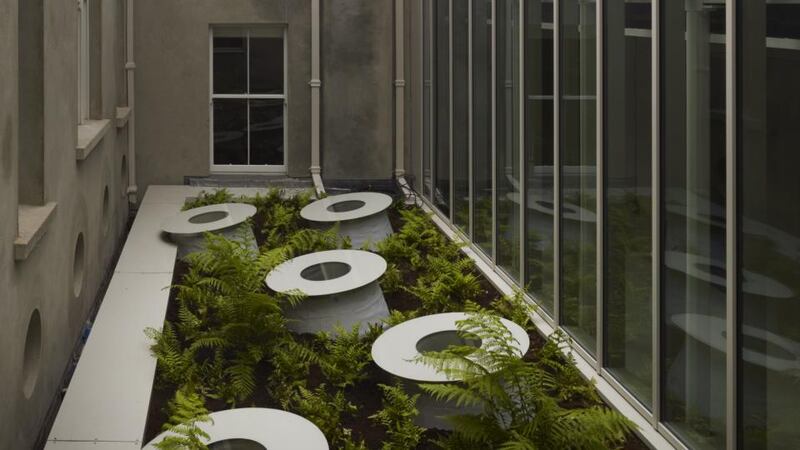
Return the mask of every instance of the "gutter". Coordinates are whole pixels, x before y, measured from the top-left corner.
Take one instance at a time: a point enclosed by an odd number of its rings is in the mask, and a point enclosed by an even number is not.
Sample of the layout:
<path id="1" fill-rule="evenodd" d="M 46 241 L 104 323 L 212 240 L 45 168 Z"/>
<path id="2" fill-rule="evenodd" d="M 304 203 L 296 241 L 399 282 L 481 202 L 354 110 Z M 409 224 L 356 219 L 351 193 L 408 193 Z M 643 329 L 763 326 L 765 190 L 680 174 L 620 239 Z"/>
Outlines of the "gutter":
<path id="1" fill-rule="evenodd" d="M 311 164 L 310 171 L 317 197 L 321 198 L 326 195 L 325 190 L 321 176 L 320 139 L 321 120 L 320 119 L 320 92 L 322 83 L 320 77 L 320 53 L 321 49 L 320 38 L 321 15 L 320 14 L 320 0 L 312 0 L 311 7 L 311 32 L 312 36 L 311 49 L 311 79 L 309 83 L 311 90 Z"/>
<path id="2" fill-rule="evenodd" d="M 395 0 L 395 79 L 394 83 L 395 89 L 395 165 L 394 176 L 407 204 L 414 204 L 417 196 L 405 178 L 405 104 L 404 100 L 406 83 L 404 78 L 405 70 L 404 45 L 404 0 Z"/>
<path id="3" fill-rule="evenodd" d="M 130 116 L 128 120 L 128 186 L 126 190 L 129 202 L 135 204 L 138 202 L 138 188 L 136 182 L 136 158 L 135 135 L 135 118 L 136 114 L 135 105 L 134 74 L 136 66 L 134 60 L 134 0 L 127 0 L 126 5 L 126 62 L 125 67 L 127 88 L 126 86 L 128 108 L 130 108 Z"/>

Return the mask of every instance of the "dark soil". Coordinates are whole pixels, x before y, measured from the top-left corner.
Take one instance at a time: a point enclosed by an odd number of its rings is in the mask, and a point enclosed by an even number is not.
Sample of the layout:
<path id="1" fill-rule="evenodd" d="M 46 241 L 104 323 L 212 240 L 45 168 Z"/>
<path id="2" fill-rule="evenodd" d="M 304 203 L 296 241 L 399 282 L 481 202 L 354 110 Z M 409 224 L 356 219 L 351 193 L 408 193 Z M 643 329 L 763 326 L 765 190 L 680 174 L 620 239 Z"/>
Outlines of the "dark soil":
<path id="1" fill-rule="evenodd" d="M 380 426 L 375 424 L 369 417 L 379 411 L 382 406 L 382 392 L 378 384 L 394 384 L 392 377 L 381 370 L 374 363 L 370 363 L 366 368 L 367 375 L 366 379 L 344 390 L 348 400 L 360 408 L 356 414 L 343 420 L 342 427 L 353 430 L 355 437 L 363 439 L 369 449 L 379 449 L 386 436 L 385 430 Z M 163 424 L 168 420 L 165 410 L 177 387 L 156 382 L 151 397 L 144 442 L 149 442 L 161 432 Z M 419 308 L 420 304 L 418 298 L 402 289 L 384 295 L 390 310 L 409 311 Z M 253 396 L 247 403 L 237 406 L 244 407 L 252 406 L 281 409 L 280 405 L 269 396 L 265 388 L 257 388 Z M 482 306 L 489 307 L 490 303 L 501 295 L 493 285 L 478 272 L 482 288 L 482 294 L 475 301 Z M 537 352 L 546 344 L 546 339 L 536 331 L 529 333 L 531 343 L 529 351 L 523 358 L 535 361 Z M 448 435 L 447 431 L 433 429 L 426 431 L 418 450 L 438 449 L 429 441 Z M 414 285 L 421 274 L 406 263 L 399 267 L 403 279 L 401 285 L 408 286 Z M 166 319 L 172 322 L 177 321 L 177 311 L 176 290 L 172 289 L 170 296 Z M 649 448 L 635 435 L 631 435 L 624 446 L 624 450 L 643 450 Z M 318 368 L 312 367 L 308 380 L 309 388 L 313 389 L 325 380 Z M 177 260 L 172 284 L 177 284 L 188 271 L 188 264 Z M 206 406 L 211 412 L 229 409 L 227 404 L 220 400 L 208 399 Z M 393 207 L 389 215 L 392 226 L 396 231 L 402 227 L 402 218 Z M 254 222 L 257 241 L 261 246 L 265 240 L 260 228 L 264 218 L 256 216 Z M 270 369 L 265 363 L 258 371 L 257 380 L 268 380 Z M 298 336 L 299 340 L 309 339 L 309 336 Z M 156 373 L 156 380 L 161 378 Z"/>

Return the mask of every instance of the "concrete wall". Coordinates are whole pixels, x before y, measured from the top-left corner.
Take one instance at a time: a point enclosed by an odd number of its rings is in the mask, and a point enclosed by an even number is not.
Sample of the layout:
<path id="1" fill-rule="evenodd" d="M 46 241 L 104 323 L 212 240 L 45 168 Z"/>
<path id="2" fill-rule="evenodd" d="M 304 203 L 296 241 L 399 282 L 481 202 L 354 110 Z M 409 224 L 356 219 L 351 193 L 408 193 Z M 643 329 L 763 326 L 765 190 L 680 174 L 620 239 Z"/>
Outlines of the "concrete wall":
<path id="1" fill-rule="evenodd" d="M 142 194 L 150 184 L 183 184 L 185 176 L 207 176 L 210 167 L 209 62 L 209 29 L 212 25 L 231 24 L 285 24 L 288 30 L 287 57 L 288 117 L 286 121 L 288 136 L 288 170 L 290 176 L 309 177 L 310 157 L 310 38 L 310 0 L 136 0 L 136 14 L 137 107 L 141 113 L 136 117 L 138 182 Z"/>
<path id="2" fill-rule="evenodd" d="M 393 171 L 394 123 L 394 0 L 324 0 L 322 4 L 322 171 L 323 179 L 390 179 Z"/>
<path id="3" fill-rule="evenodd" d="M 125 129 L 112 128 L 85 161 L 76 161 L 77 125 L 77 11 L 74 2 L 55 2 L 40 0 L 0 0 L 0 119 L 0 287 L 0 310 L 4 319 L 0 334 L 0 449 L 33 449 L 48 410 L 60 391 L 61 380 L 81 331 L 127 225 L 128 205 L 125 195 L 126 181 L 121 171 L 122 159 L 127 150 Z M 124 4 L 123 0 L 100 0 L 97 12 L 101 20 L 94 28 L 102 58 L 91 83 L 102 88 L 102 95 L 92 101 L 98 105 L 94 119 L 113 119 L 116 107 L 126 98 L 121 84 L 123 31 L 120 27 Z M 37 182 L 44 202 L 55 202 L 57 207 L 44 236 L 27 259 L 17 262 L 13 254 L 18 225 L 18 186 L 25 188 Z M 37 1 L 42 5 L 41 40 L 43 74 L 37 64 L 18 66 L 18 5 L 23 2 Z M 26 120 L 20 121 L 18 100 L 23 102 L 22 111 L 40 111 L 44 134 L 20 141 L 18 127 L 26 128 Z M 73 261 L 78 234 L 83 234 L 85 267 L 78 295 L 74 295 Z M 29 322 L 37 310 L 41 320 L 41 344 L 29 346 L 28 357 L 40 352 L 37 364 L 33 357 L 25 364 Z M 38 76 L 30 70 L 38 71 L 43 83 L 40 95 L 18 96 L 18 80 Z M 18 166 L 24 169 L 28 158 L 39 158 L 41 179 L 21 178 Z M 31 150 L 25 142 L 42 141 L 40 150 Z M 110 193 L 105 209 L 103 200 L 106 187 Z M 22 58 L 37 52 L 22 49 Z M 29 396 L 23 391 L 27 382 Z"/>

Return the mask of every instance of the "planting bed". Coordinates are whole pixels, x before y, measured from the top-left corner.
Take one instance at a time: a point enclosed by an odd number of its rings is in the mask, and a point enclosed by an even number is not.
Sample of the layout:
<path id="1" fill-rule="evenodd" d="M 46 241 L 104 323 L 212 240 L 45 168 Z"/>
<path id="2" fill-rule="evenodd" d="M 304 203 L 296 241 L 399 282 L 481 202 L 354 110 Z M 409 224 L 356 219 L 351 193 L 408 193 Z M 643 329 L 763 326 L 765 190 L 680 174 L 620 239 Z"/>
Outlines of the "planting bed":
<path id="1" fill-rule="evenodd" d="M 225 190 L 201 196 L 188 207 L 235 201 L 249 202 L 259 209 L 252 223 L 261 252 L 259 256 L 229 240 L 209 237 L 207 252 L 177 262 L 164 331 L 146 330 L 153 340 L 153 351 L 159 362 L 149 413 L 145 443 L 166 429 L 215 411 L 252 406 L 287 410 L 311 420 L 324 432 L 332 449 L 416 449 L 441 448 L 433 441 L 440 441 L 445 448 L 484 449 L 497 447 L 512 437 L 506 428 L 484 417 L 482 425 L 458 423 L 454 432 L 418 429 L 413 423 L 415 397 L 403 393 L 419 391 L 399 384 L 370 360 L 371 345 L 382 331 L 376 327 L 360 338 L 356 330 L 341 330 L 322 336 L 289 334 L 282 311 L 303 298 L 270 292 L 262 281 L 270 270 L 288 258 L 349 245 L 338 238 L 335 231 L 313 231 L 298 213 L 311 200 L 307 196 L 284 199 L 277 191 L 254 199 L 233 199 Z M 394 205 L 388 212 L 395 234 L 377 246 L 377 252 L 387 260 L 389 269 L 380 281 L 391 313 L 387 327 L 421 315 L 468 310 L 477 321 L 496 313 L 527 328 L 532 345 L 522 360 L 547 380 L 540 386 L 546 400 L 529 400 L 543 410 L 537 417 L 553 416 L 560 427 L 575 426 L 574 435 L 565 442 L 577 442 L 588 433 L 616 430 L 616 439 L 601 440 L 580 448 L 647 448 L 631 431 L 625 420 L 605 407 L 592 387 L 582 379 L 577 369 L 556 349 L 563 336 L 546 339 L 536 332 L 526 316 L 530 311 L 520 298 L 503 298 L 419 208 Z M 547 441 L 548 424 L 543 422 L 540 430 L 527 437 L 539 448 L 571 448 Z M 464 438 L 478 429 L 497 436 L 477 443 Z M 464 385 L 474 393 L 478 382 Z M 204 448 L 190 445 L 164 448 Z"/>

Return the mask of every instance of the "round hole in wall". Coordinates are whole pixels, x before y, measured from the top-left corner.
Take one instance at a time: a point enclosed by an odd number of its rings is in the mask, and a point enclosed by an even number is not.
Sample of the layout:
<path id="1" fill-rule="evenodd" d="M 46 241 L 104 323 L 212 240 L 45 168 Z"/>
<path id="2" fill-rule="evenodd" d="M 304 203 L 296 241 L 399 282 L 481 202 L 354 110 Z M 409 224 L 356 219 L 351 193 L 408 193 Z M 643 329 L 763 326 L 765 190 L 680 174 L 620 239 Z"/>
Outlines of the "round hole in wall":
<path id="1" fill-rule="evenodd" d="M 335 203 L 327 207 L 327 210 L 331 212 L 348 212 L 356 210 L 362 208 L 367 204 L 363 201 L 359 200 L 347 200 L 341 202 Z"/>
<path id="2" fill-rule="evenodd" d="M 80 296 L 83 288 L 85 272 L 85 246 L 83 233 L 79 233 L 75 246 L 73 265 L 73 294 L 76 298 Z"/>
<path id="3" fill-rule="evenodd" d="M 455 330 L 446 330 L 430 334 L 422 338 L 417 342 L 416 347 L 417 351 L 421 353 L 430 352 L 439 352 L 445 350 L 451 346 L 465 346 L 478 348 L 483 344 L 479 337 L 472 334 L 465 334 Z"/>
<path id="4" fill-rule="evenodd" d="M 248 439 L 229 439 L 213 443 L 208 445 L 209 450 L 268 450 L 262 444 Z"/>
<path id="5" fill-rule="evenodd" d="M 102 207 L 102 213 L 103 227 L 104 231 L 107 231 L 109 224 L 110 206 L 109 189 L 108 185 L 106 185 L 103 192 Z"/>
<path id="6" fill-rule="evenodd" d="M 38 378 L 39 372 L 41 353 L 41 334 L 42 330 L 41 323 L 41 318 L 38 309 L 33 311 L 28 325 L 23 358 L 22 372 L 23 388 L 23 394 L 27 400 L 31 397 L 35 389 Z"/>
<path id="7" fill-rule="evenodd" d="M 193 224 L 205 224 L 214 222 L 222 220 L 226 218 L 230 215 L 228 211 L 213 211 L 211 212 L 203 213 L 189 218 L 188 221 Z"/>
<path id="8" fill-rule="evenodd" d="M 351 266 L 348 264 L 340 262 L 325 262 L 323 263 L 315 264 L 304 269 L 300 274 L 302 278 L 311 281 L 324 281 L 337 279 L 343 277 L 351 271 Z"/>

